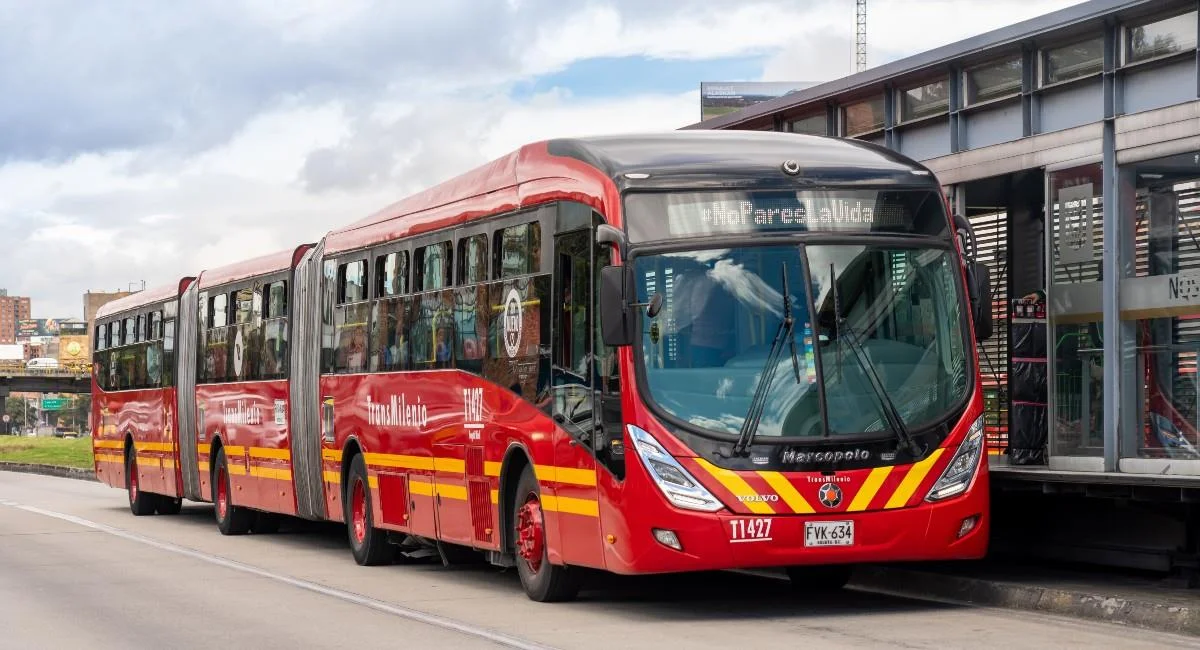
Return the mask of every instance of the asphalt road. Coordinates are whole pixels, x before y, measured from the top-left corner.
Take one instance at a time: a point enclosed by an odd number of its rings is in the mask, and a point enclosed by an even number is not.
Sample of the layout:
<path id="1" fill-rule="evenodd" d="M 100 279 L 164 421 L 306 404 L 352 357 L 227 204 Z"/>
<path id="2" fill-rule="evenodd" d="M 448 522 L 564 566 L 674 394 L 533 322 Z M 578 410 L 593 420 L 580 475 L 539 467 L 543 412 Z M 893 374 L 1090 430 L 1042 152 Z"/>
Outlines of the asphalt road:
<path id="1" fill-rule="evenodd" d="M 1028 613 L 906 599 L 853 590 L 807 599 L 793 596 L 782 581 L 736 574 L 602 579 L 572 604 L 537 604 L 524 597 L 515 573 L 482 565 L 443 567 L 440 563 L 361 568 L 352 561 L 341 527 L 296 522 L 275 535 L 220 536 L 209 505 L 187 503 L 181 515 L 135 518 L 128 512 L 124 493 L 91 482 L 0 472 L 0 648 L 291 648 L 424 648 L 541 647 L 571 649 L 652 648 L 715 649 L 789 647 L 822 648 L 1138 648 L 1197 647 L 1195 639 Z"/>

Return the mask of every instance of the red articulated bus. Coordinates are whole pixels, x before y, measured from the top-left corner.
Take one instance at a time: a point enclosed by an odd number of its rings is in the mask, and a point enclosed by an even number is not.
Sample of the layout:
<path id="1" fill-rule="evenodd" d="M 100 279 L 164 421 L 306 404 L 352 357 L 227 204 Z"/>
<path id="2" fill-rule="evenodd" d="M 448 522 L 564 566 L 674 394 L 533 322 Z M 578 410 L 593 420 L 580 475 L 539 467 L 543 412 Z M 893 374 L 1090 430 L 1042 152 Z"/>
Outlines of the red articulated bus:
<path id="1" fill-rule="evenodd" d="M 986 268 L 972 260 L 970 224 L 949 214 L 939 183 L 929 170 L 888 149 L 855 141 L 777 133 L 690 132 L 552 140 L 530 145 L 291 251 L 200 274 L 167 292 L 110 306 L 99 316 L 98 338 L 125 332 L 130 313 L 153 308 L 179 314 L 177 385 L 155 401 L 103 372 L 136 341 L 97 347 L 95 409 L 108 425 L 97 432 L 97 471 L 109 485 L 130 488 L 132 499 L 213 501 L 222 533 L 271 532 L 282 515 L 346 523 L 354 559 L 364 565 L 386 562 L 397 552 L 455 558 L 473 550 L 499 566 L 515 566 L 528 597 L 544 602 L 574 597 L 582 567 L 629 574 L 783 566 L 800 586 L 841 587 L 853 563 L 978 558 L 986 553 L 989 522 L 982 393 L 974 344 L 990 332 Z M 141 459 L 161 447 L 180 472 L 157 483 Z M 151 436 L 158 421 L 132 414 L 162 406 L 165 420 L 178 416 L 177 436 Z"/>

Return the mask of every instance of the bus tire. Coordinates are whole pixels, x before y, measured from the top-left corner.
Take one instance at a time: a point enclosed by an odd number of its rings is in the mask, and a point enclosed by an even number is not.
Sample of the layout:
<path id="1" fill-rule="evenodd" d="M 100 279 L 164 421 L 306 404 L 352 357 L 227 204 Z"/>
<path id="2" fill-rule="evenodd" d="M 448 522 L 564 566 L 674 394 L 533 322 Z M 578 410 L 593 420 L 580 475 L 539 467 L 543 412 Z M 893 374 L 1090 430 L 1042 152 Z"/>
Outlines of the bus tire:
<path id="1" fill-rule="evenodd" d="M 229 472 L 224 448 L 220 448 L 216 456 L 213 483 L 213 491 L 214 510 L 219 531 L 224 535 L 241 535 L 247 533 L 254 520 L 254 513 L 248 509 L 233 505 Z"/>
<path id="2" fill-rule="evenodd" d="M 362 566 L 372 566 L 384 564 L 392 557 L 394 551 L 387 542 L 386 533 L 373 526 L 374 520 L 371 495 L 365 463 L 362 454 L 356 454 L 351 461 L 348 473 L 343 501 L 344 514 L 350 546 L 356 563 Z"/>
<path id="3" fill-rule="evenodd" d="M 547 538 L 544 514 L 541 506 L 540 489 L 531 466 L 526 465 L 519 480 L 510 520 L 512 524 L 511 536 L 519 576 L 523 587 L 528 597 L 537 602 L 559 602 L 573 600 L 578 593 L 580 585 L 578 574 L 567 567 L 550 564 L 547 552 Z"/>
<path id="4" fill-rule="evenodd" d="M 854 568 L 850 565 L 818 565 L 816 566 L 797 566 L 789 567 L 787 571 L 793 590 L 800 593 L 817 593 L 837 591 L 843 588 L 849 582 Z"/>
<path id="5" fill-rule="evenodd" d="M 127 454 L 126 463 L 126 485 L 131 513 L 135 516 L 144 516 L 154 514 L 157 500 L 157 495 L 141 490 L 137 470 L 136 452 L 131 448 Z"/>
<path id="6" fill-rule="evenodd" d="M 166 515 L 176 515 L 180 513 L 182 508 L 182 499 L 164 495 L 160 495 L 156 508 L 159 514 Z"/>

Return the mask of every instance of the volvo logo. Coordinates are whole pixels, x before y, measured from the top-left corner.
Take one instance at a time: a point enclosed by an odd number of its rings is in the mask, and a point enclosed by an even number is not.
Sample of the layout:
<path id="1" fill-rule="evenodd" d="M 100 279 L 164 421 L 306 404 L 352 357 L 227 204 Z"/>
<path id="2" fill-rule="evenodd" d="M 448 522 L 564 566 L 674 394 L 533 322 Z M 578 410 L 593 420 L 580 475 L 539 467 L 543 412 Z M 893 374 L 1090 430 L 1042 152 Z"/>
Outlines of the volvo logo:
<path id="1" fill-rule="evenodd" d="M 739 495 L 738 498 L 740 502 L 776 502 L 779 500 L 779 496 L 774 494 L 765 495 L 759 494 L 755 494 L 751 495 Z"/>
<path id="2" fill-rule="evenodd" d="M 831 482 L 827 482 L 820 487 L 818 491 L 818 497 L 822 505 L 828 508 L 836 508 L 842 501 L 842 491 L 839 486 Z"/>
<path id="3" fill-rule="evenodd" d="M 849 461 L 864 461 L 870 459 L 871 454 L 867 449 L 858 449 L 831 451 L 803 451 L 792 449 L 784 450 L 781 455 L 781 462 L 786 463 L 806 464 L 811 463 Z"/>
<path id="4" fill-rule="evenodd" d="M 794 176 L 800 173 L 800 165 L 798 161 L 791 159 L 782 162 L 781 168 L 784 173 L 788 175 Z"/>

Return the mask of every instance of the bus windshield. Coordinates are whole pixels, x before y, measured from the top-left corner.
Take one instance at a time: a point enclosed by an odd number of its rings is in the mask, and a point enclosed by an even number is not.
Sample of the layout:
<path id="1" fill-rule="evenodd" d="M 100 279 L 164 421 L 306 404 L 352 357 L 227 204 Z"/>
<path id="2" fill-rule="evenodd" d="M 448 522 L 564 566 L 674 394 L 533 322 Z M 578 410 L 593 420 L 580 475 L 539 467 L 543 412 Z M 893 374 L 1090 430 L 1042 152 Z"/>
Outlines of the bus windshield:
<path id="1" fill-rule="evenodd" d="M 786 311 L 782 287 L 790 287 L 791 339 L 776 358 L 754 440 L 810 438 L 855 434 L 898 435 L 888 424 L 888 400 L 880 394 L 880 384 L 907 429 L 920 429 L 961 404 L 967 393 L 968 359 L 956 252 L 952 248 L 914 242 L 912 246 L 864 244 L 770 244 L 636 255 L 633 262 L 639 303 L 662 292 L 663 306 L 653 319 L 642 311 L 640 368 L 649 399 L 670 417 L 694 429 L 734 437 L 742 427 L 777 333 Z"/>

